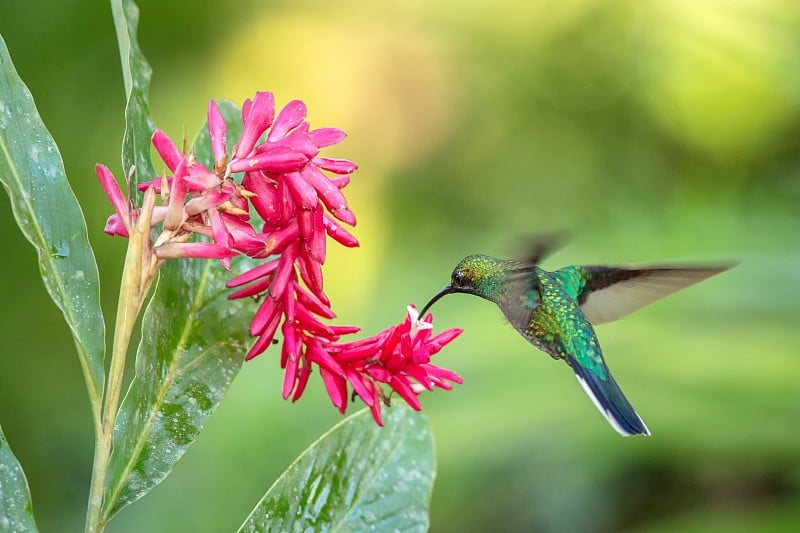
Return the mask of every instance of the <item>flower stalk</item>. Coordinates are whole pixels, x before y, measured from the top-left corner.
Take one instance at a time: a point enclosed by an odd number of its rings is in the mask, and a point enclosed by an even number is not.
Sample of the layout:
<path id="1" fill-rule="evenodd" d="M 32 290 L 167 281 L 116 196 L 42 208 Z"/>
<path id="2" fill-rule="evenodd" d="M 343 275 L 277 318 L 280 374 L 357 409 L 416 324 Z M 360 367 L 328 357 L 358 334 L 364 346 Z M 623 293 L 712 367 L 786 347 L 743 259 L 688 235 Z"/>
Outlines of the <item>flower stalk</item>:
<path id="1" fill-rule="evenodd" d="M 98 533 L 104 530 L 105 522 L 102 517 L 105 484 L 112 448 L 113 434 L 122 388 L 126 358 L 134 326 L 141 311 L 145 298 L 156 275 L 159 263 L 154 261 L 149 239 L 152 214 L 155 203 L 155 193 L 151 189 L 144 195 L 144 202 L 138 220 L 135 224 L 129 219 L 126 224 L 130 236 L 122 276 L 112 348 L 111 360 L 103 403 L 101 424 L 96 435 L 95 452 L 93 465 L 86 525 L 86 533 Z"/>

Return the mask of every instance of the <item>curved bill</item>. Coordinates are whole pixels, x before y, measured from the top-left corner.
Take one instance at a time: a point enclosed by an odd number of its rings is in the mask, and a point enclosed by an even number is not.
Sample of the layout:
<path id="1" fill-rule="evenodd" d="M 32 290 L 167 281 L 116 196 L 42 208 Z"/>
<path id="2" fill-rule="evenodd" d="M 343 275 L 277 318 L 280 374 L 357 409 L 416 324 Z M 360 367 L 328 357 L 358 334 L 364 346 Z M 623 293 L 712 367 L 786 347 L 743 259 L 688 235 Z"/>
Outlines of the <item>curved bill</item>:
<path id="1" fill-rule="evenodd" d="M 419 315 L 420 318 L 424 317 L 429 308 L 437 301 L 446 295 L 456 292 L 456 291 L 450 284 L 442 290 L 430 299 L 430 300 L 423 308 Z"/>

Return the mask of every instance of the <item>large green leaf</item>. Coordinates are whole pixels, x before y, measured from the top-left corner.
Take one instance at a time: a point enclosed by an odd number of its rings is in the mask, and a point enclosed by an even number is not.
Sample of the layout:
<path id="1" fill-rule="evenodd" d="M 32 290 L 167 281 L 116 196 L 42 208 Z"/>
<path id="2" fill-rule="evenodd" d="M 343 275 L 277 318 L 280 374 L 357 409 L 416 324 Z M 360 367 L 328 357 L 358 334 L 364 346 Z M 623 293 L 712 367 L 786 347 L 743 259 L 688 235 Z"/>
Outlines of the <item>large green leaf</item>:
<path id="1" fill-rule="evenodd" d="M 429 525 L 428 508 L 435 473 L 433 442 L 427 418 L 398 403 L 385 411 L 384 428 L 377 427 L 368 410 L 363 410 L 338 424 L 305 451 L 273 485 L 240 528 L 239 532 L 372 531 L 426 531 Z"/>
<path id="2" fill-rule="evenodd" d="M 10 58 L 4 41 L 0 37 L 0 179 L 10 196 L 13 213 L 22 232 L 38 252 L 40 272 L 50 296 L 63 313 L 74 337 L 94 411 L 95 419 L 98 424 L 104 375 L 105 329 L 99 301 L 99 277 L 94 255 L 88 240 L 86 224 L 79 205 L 68 182 L 58 148 L 40 118 L 30 93 L 18 75 Z"/>
<path id="3" fill-rule="evenodd" d="M 13 454 L 0 428 L 0 532 L 32 532 L 37 530 L 33 517 L 32 504 L 26 479 L 19 463 Z"/>
<path id="4" fill-rule="evenodd" d="M 137 31 L 139 16 L 139 9 L 133 0 L 111 0 L 112 12 L 114 20 L 120 52 L 125 89 L 127 97 L 125 114 L 126 126 L 123 139 L 122 161 L 123 171 L 127 174 L 131 168 L 136 167 L 132 179 L 131 194 L 137 194 L 136 184 L 154 179 L 156 174 L 150 158 L 150 144 L 155 125 L 148 108 L 148 95 L 152 71 L 138 44 Z"/>
<path id="5" fill-rule="evenodd" d="M 234 259 L 234 274 L 227 271 L 215 260 L 169 260 L 161 269 L 157 287 L 143 318 L 141 342 L 138 349 L 135 376 L 120 409 L 114 433 L 113 448 L 104 502 L 104 520 L 108 520 L 121 509 L 140 498 L 166 477 L 200 432 L 207 418 L 219 403 L 241 366 L 249 338 L 248 327 L 253 305 L 247 300 L 228 301 L 225 283 L 233 275 L 255 265 L 248 258 Z M 228 104 L 224 113 L 229 122 L 229 143 L 237 138 L 242 129 L 238 109 Z M 212 157 L 205 127 L 195 144 L 195 153 L 200 161 L 209 161 Z"/>

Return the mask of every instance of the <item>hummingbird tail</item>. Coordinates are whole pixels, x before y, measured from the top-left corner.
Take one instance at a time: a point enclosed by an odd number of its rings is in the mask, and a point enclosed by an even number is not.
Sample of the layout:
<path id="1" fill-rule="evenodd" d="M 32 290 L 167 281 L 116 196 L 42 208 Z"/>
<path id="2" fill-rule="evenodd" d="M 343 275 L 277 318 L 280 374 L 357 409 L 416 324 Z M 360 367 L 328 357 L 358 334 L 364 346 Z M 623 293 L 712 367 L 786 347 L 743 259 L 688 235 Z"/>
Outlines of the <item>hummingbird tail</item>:
<path id="1" fill-rule="evenodd" d="M 579 382 L 600 412 L 617 432 L 624 436 L 638 435 L 638 434 L 650 436 L 650 431 L 627 399 L 606 367 L 606 381 L 578 364 L 571 365 Z"/>

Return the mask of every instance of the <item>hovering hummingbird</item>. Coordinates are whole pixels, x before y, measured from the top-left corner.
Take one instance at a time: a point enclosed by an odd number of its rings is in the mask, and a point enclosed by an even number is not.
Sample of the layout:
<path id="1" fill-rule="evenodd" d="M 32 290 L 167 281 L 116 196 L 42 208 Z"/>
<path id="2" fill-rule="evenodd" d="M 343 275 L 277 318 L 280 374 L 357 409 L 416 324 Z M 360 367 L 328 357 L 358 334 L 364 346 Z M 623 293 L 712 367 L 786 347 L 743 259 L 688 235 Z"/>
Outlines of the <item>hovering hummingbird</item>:
<path id="1" fill-rule="evenodd" d="M 459 262 L 452 273 L 450 283 L 423 307 L 420 317 L 437 301 L 447 294 L 464 293 L 479 296 L 497 304 L 512 326 L 531 343 L 555 359 L 564 359 L 573 370 L 580 384 L 612 427 L 623 436 L 640 434 L 650 435 L 648 428 L 626 398 L 607 368 L 593 326 L 615 320 L 667 295 L 728 269 L 731 265 L 702 267 L 674 266 L 588 266 L 572 265 L 550 272 L 539 267 L 538 263 L 553 247 L 555 238 L 536 239 L 530 255 L 525 261 L 503 260 L 479 254 L 467 256 Z"/>

